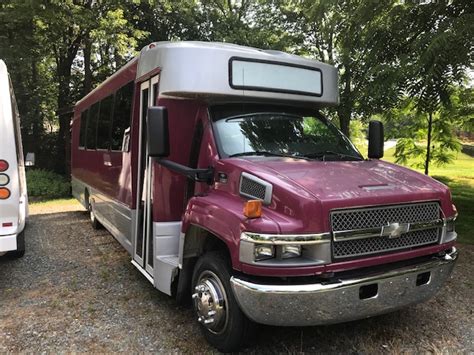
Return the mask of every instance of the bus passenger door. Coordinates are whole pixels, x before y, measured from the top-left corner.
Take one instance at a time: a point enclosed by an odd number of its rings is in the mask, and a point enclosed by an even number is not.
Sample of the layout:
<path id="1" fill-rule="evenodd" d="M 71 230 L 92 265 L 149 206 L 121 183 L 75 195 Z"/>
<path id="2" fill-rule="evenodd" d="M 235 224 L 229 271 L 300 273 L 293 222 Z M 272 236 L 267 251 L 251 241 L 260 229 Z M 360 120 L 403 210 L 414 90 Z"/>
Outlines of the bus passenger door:
<path id="1" fill-rule="evenodd" d="M 153 208 L 152 185 L 152 160 L 148 157 L 146 137 L 146 116 L 148 107 L 156 105 L 157 101 L 159 76 L 158 74 L 140 85 L 140 126 L 138 166 L 137 179 L 137 197 L 136 205 L 137 207 L 134 230 L 134 261 L 141 268 L 140 270 L 152 282 L 154 262 L 153 241 L 152 214 Z"/>

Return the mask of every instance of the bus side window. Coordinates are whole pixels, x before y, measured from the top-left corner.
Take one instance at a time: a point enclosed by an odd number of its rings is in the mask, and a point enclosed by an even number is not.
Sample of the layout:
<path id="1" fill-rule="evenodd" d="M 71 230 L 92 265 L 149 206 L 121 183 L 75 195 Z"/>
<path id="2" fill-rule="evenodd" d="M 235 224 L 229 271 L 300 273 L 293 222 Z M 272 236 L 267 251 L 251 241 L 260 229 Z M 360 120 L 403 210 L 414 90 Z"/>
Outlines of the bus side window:
<path id="1" fill-rule="evenodd" d="M 134 83 L 130 82 L 117 91 L 115 99 L 113 120 L 111 136 L 111 149 L 117 151 L 129 151 L 129 146 L 128 141 L 130 137 L 126 137 L 130 134 L 130 123 L 132 107 Z"/>
<path id="2" fill-rule="evenodd" d="M 89 109 L 85 110 L 81 113 L 80 124 L 80 130 L 79 147 L 80 147 L 84 148 L 86 144 L 86 135 L 87 121 Z"/>
<path id="3" fill-rule="evenodd" d="M 102 100 L 100 103 L 100 114 L 98 123 L 97 134 L 97 149 L 110 149 L 110 135 L 111 123 L 114 101 L 114 95 L 110 95 Z"/>
<path id="4" fill-rule="evenodd" d="M 87 127 L 86 140 L 86 148 L 89 149 L 96 149 L 97 127 L 97 123 L 98 123 L 100 103 L 98 102 L 94 104 L 93 104 L 90 109 Z"/>

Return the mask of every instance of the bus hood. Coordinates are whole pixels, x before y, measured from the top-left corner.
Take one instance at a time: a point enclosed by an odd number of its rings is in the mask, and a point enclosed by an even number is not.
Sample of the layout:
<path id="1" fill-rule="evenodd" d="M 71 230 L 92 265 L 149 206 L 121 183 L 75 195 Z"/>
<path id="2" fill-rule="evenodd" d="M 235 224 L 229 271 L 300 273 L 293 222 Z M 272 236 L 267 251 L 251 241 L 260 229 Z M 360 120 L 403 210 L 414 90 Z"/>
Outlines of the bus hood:
<path id="1" fill-rule="evenodd" d="M 439 200 L 445 213 L 453 214 L 449 190 L 445 185 L 429 177 L 400 166 L 379 160 L 353 161 L 312 161 L 276 158 L 246 158 L 245 170 L 250 172 L 254 171 L 259 177 L 266 179 L 274 185 L 278 185 L 278 180 L 295 185 L 310 194 L 322 204 L 323 210 L 327 211 L 334 208 L 403 203 L 428 200 Z"/>

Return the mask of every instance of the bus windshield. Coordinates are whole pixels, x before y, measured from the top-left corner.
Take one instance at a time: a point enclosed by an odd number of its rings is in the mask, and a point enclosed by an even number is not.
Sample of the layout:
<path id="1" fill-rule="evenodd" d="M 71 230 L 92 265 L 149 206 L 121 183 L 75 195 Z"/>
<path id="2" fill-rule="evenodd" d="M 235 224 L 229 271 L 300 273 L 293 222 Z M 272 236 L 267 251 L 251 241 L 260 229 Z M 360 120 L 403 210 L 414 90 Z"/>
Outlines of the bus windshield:
<path id="1" fill-rule="evenodd" d="M 347 137 L 340 132 L 336 127 L 323 117 L 319 112 L 312 110 L 275 107 L 255 108 L 248 107 L 240 112 L 234 108 L 226 109 L 222 107 L 212 109 L 214 130 L 220 154 L 223 157 L 251 156 L 255 155 L 266 156 L 279 156 L 304 159 L 335 160 L 363 160 L 361 155 Z"/>

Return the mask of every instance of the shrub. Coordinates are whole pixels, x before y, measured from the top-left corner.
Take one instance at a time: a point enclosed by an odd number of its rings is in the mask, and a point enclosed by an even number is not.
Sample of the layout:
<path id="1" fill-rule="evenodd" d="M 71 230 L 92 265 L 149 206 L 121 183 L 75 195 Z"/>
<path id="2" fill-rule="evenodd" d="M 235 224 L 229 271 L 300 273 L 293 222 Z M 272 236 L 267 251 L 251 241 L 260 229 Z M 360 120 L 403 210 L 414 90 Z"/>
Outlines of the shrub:
<path id="1" fill-rule="evenodd" d="M 28 193 L 29 197 L 41 199 L 50 199 L 66 197 L 70 196 L 70 182 L 60 175 L 52 171 L 41 169 L 34 169 L 26 171 L 27 185 Z"/>

